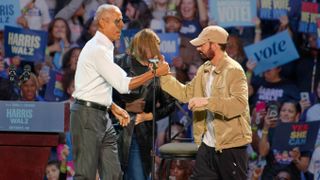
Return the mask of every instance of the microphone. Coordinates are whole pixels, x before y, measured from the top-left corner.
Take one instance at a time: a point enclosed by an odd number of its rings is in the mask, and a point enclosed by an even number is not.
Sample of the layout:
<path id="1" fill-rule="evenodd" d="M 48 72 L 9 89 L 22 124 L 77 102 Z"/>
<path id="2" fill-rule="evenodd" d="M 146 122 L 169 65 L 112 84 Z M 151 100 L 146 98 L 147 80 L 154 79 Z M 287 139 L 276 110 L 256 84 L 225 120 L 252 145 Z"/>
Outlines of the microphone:
<path id="1" fill-rule="evenodd" d="M 149 62 L 153 64 L 153 70 L 156 70 L 157 68 L 157 64 L 159 61 L 160 60 L 156 58 L 152 58 L 147 60 L 149 61 Z"/>

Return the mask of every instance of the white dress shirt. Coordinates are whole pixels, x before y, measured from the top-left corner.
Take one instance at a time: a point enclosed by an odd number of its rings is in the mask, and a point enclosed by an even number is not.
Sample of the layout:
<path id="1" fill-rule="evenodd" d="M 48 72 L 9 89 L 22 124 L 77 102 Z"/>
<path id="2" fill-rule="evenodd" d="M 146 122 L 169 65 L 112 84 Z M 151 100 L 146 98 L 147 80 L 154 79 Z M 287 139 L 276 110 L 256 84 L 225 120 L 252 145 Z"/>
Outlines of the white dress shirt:
<path id="1" fill-rule="evenodd" d="M 72 96 L 78 99 L 94 102 L 109 107 L 112 103 L 112 88 L 114 88 L 120 93 L 129 93 L 129 85 L 131 78 L 127 77 L 126 72 L 114 63 L 114 55 L 113 57 L 114 46 L 112 42 L 103 34 L 101 32 L 97 31 L 94 37 L 86 43 L 79 56 L 77 67 L 75 75 L 75 90 Z"/>

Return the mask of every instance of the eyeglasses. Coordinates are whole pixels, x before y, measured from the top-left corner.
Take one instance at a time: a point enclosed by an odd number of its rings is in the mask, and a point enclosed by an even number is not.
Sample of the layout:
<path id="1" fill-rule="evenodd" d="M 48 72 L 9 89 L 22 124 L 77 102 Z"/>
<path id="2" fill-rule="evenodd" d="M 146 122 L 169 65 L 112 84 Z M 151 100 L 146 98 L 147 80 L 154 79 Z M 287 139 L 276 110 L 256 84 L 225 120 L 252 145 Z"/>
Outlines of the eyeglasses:
<path id="1" fill-rule="evenodd" d="M 120 26 L 118 25 L 122 22 L 123 24 L 123 19 L 121 18 L 117 19 L 115 19 L 114 22 L 115 25 L 118 26 Z"/>
<path id="2" fill-rule="evenodd" d="M 116 19 L 113 21 L 116 26 L 119 26 L 121 22 L 124 23 L 122 18 L 117 18 L 119 19 Z M 108 19 L 106 18 L 102 18 L 102 19 L 107 22 L 106 20 Z"/>

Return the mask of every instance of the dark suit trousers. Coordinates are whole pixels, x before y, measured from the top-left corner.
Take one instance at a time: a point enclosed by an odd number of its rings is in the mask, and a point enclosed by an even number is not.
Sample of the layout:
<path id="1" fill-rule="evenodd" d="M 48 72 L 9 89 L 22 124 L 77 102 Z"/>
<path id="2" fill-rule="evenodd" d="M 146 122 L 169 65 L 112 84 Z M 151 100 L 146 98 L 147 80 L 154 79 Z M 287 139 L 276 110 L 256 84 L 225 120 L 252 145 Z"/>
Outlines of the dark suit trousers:
<path id="1" fill-rule="evenodd" d="M 100 177 L 103 180 L 118 180 L 122 179 L 122 173 L 120 163 L 118 157 L 117 140 L 117 136 L 107 112 L 77 104 L 73 104 L 71 108 L 71 131 L 74 163 L 75 167 L 75 173 L 74 180 L 94 180 L 98 169 Z"/>

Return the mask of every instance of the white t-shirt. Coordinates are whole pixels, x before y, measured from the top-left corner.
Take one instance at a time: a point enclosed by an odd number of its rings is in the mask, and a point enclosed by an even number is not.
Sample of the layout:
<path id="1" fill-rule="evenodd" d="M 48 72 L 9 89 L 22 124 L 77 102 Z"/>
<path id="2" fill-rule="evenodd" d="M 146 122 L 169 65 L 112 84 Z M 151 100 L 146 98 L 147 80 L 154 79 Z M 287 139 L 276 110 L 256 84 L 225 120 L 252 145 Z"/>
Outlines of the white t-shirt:
<path id="1" fill-rule="evenodd" d="M 214 129 L 213 122 L 212 122 L 214 119 L 213 112 L 210 112 L 208 109 L 207 112 L 207 119 L 206 117 L 207 130 L 204 135 L 203 140 L 203 141 L 206 145 L 211 147 L 215 147 L 216 139 L 215 140 Z M 206 97 L 210 97 L 211 95 L 212 89 L 211 89 L 214 76 L 213 72 L 215 68 L 215 66 L 212 66 L 212 68 L 209 74 L 208 75 L 205 92 Z"/>
<path id="2" fill-rule="evenodd" d="M 46 3 L 46 1 L 42 0 L 36 0 L 33 8 L 28 10 L 25 17 L 28 23 L 29 28 L 35 30 L 42 30 L 42 25 L 46 25 L 50 23 L 51 19 L 49 13 L 49 9 Z M 32 0 L 20 0 L 20 8 L 21 10 Z"/>

